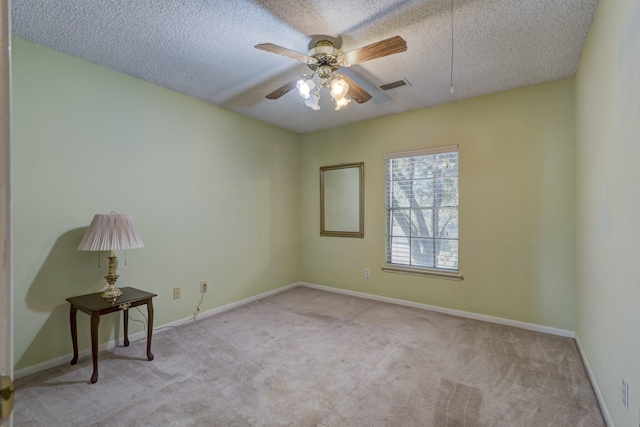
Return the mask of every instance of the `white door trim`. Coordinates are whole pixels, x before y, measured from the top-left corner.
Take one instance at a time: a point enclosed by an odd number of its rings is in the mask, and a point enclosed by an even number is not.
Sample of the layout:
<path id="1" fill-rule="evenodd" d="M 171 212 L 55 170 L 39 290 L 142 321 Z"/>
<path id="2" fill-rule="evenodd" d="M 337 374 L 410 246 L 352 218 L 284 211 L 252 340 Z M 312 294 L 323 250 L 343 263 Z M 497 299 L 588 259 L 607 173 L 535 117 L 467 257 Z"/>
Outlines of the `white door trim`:
<path id="1" fill-rule="evenodd" d="M 12 278 L 11 213 L 10 176 L 10 104 L 11 78 L 11 40 L 10 17 L 10 0 L 0 0 L 0 239 L 1 243 L 0 248 L 0 373 L 13 379 L 13 319 Z M 13 418 L 9 417 L 4 423 L 0 418 L 0 425 L 11 427 Z"/>

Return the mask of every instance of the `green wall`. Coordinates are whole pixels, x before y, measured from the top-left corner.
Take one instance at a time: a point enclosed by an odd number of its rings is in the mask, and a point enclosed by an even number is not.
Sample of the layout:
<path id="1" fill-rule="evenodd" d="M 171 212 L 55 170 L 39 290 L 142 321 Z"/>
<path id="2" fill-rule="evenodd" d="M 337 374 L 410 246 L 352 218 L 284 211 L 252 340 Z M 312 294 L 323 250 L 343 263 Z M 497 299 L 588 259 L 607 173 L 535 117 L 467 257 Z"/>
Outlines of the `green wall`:
<path id="1" fill-rule="evenodd" d="M 133 215 L 147 247 L 127 252 L 127 266 L 121 261 L 119 283 L 156 292 L 156 326 L 191 315 L 199 299 L 199 281 L 208 280 L 211 288 L 201 309 L 207 310 L 301 280 L 313 283 L 570 330 L 575 329 L 574 226 L 575 167 L 574 83 L 572 79 L 486 96 L 300 136 L 156 86 L 18 39 L 14 41 L 13 134 L 15 339 L 17 370 L 71 352 L 66 297 L 103 289 L 106 261 L 98 271 L 96 254 L 76 251 L 76 247 L 93 214 L 116 211 Z M 460 145 L 460 267 L 465 279 L 461 282 L 381 272 L 384 260 L 383 153 L 452 144 Z M 365 161 L 365 239 L 319 237 L 319 166 Z M 114 316 L 101 320 L 101 342 L 119 335 L 120 320 Z M 88 323 L 79 318 L 80 347 L 88 347 Z M 173 301 L 171 289 L 180 285 L 183 298 Z M 371 278 L 364 279 L 364 268 L 371 268 Z M 143 329 L 135 321 L 133 331 Z"/>
<path id="2" fill-rule="evenodd" d="M 310 134 L 302 135 L 302 279 L 307 282 L 571 330 L 575 327 L 574 235 L 574 81 L 570 79 L 448 104 Z M 465 280 L 457 281 L 381 272 L 384 261 L 384 153 L 448 145 L 459 144 L 460 180 L 460 268 Z M 365 162 L 365 239 L 326 237 L 319 236 L 318 167 L 360 161 Z M 371 268 L 371 278 L 364 278 L 364 268 Z"/>
<path id="3" fill-rule="evenodd" d="M 615 425 L 636 426 L 640 407 L 640 372 L 636 358 L 640 351 L 640 277 L 635 269 L 640 243 L 639 143 L 640 127 L 640 0 L 602 1 L 587 40 L 576 79 L 553 82 L 300 136 L 16 38 L 13 45 L 13 185 L 15 345 L 16 368 L 21 369 L 71 352 L 66 297 L 104 289 L 105 259 L 98 270 L 96 254 L 75 250 L 93 214 L 114 211 L 133 215 L 147 247 L 127 253 L 128 265 L 120 264 L 120 286 L 136 286 L 156 293 L 156 326 L 192 315 L 199 298 L 199 281 L 208 279 L 210 288 L 201 309 L 207 310 L 301 280 L 308 282 L 576 331 Z M 384 256 L 383 153 L 452 144 L 460 145 L 460 267 L 465 279 L 461 282 L 381 272 Z M 319 237 L 319 166 L 365 161 L 365 239 Z M 101 343 L 119 336 L 121 324 L 116 315 L 101 319 Z M 620 401 L 620 381 L 624 376 L 630 384 L 630 408 L 626 411 Z M 88 320 L 79 315 L 80 347 L 89 347 Z M 173 301 L 171 289 L 180 286 L 183 298 Z M 142 329 L 142 324 L 132 322 L 132 333 Z M 372 268 L 371 278 L 364 279 L 364 268 Z"/>
<path id="4" fill-rule="evenodd" d="M 97 268 L 97 253 L 75 250 L 94 214 L 115 211 L 132 215 L 146 247 L 128 252 L 126 266 L 121 252 L 118 285 L 138 287 L 155 293 L 155 325 L 161 325 L 192 315 L 198 302 L 200 281 L 209 280 L 209 291 L 201 307 L 204 311 L 298 281 L 299 277 L 299 136 L 293 133 L 19 39 L 13 39 L 13 194 L 15 349 L 16 370 L 72 352 L 66 297 L 101 290 L 105 286 L 106 260 L 103 253 L 101 270 Z M 120 335 L 121 324 L 118 315 L 101 318 L 101 343 Z M 89 346 L 89 317 L 80 313 L 78 319 L 80 348 Z M 182 287 L 182 298 L 172 300 L 172 287 Z M 142 329 L 142 323 L 131 322 L 131 333 Z"/>
<path id="5" fill-rule="evenodd" d="M 620 0 L 616 1 L 601 1 L 584 49 L 576 79 L 576 119 L 577 127 L 576 176 L 577 185 L 576 230 L 577 336 L 585 352 L 615 426 L 638 426 L 640 421 L 640 273 L 636 267 L 640 253 L 640 170 L 638 166 L 640 158 L 640 0 Z M 628 411 L 621 403 L 621 382 L 623 377 L 628 380 L 630 400 Z"/>

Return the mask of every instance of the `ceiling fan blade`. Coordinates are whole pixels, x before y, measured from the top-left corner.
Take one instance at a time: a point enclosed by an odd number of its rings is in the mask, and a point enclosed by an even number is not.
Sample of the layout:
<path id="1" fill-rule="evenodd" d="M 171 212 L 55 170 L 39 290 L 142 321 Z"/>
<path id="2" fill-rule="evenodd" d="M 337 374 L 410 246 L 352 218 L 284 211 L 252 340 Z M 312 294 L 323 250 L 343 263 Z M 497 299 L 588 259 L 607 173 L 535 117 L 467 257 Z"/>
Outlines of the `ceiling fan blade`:
<path id="1" fill-rule="evenodd" d="M 306 64 L 316 64 L 318 61 L 314 58 L 305 54 L 282 47 L 274 44 L 268 43 L 260 44 L 253 47 L 261 50 L 282 55 L 302 62 Z"/>
<path id="2" fill-rule="evenodd" d="M 277 89 L 265 96 L 268 99 L 277 99 L 281 97 L 296 87 L 298 79 L 300 78 L 298 78 L 294 80 L 289 82 Z"/>
<path id="3" fill-rule="evenodd" d="M 342 66 L 346 67 L 374 59 L 406 51 L 407 47 L 406 41 L 401 36 L 395 36 L 348 52 L 347 52 L 338 57 L 338 61 Z"/>
<path id="4" fill-rule="evenodd" d="M 341 77 L 347 82 L 349 86 L 349 90 L 347 94 L 353 100 L 360 104 L 364 103 L 370 100 L 373 97 L 359 85 L 354 81 L 346 75 L 342 74 Z"/>

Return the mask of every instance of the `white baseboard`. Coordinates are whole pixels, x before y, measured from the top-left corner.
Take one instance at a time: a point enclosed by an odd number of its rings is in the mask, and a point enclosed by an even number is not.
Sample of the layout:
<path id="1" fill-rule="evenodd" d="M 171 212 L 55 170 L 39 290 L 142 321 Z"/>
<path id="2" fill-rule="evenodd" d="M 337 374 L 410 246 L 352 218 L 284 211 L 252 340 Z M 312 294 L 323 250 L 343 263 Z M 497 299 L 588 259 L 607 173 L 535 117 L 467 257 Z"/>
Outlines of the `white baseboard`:
<path id="1" fill-rule="evenodd" d="M 14 380 L 52 368 L 69 364 L 73 356 L 73 352 L 65 355 L 52 359 L 14 371 Z M 116 345 L 116 340 L 112 340 L 110 341 L 99 345 L 98 350 L 101 352 L 114 348 Z M 79 356 L 78 360 L 91 357 L 91 348 L 86 348 L 78 351 Z M 133 336 L 130 336 L 130 341 L 133 341 Z"/>
<path id="2" fill-rule="evenodd" d="M 235 302 L 203 312 L 198 315 L 197 319 L 202 319 L 259 300 L 285 291 L 301 285 L 301 283 L 294 283 L 269 291 Z M 73 357 L 73 353 L 68 354 L 14 371 L 14 379 L 18 379 L 33 374 L 52 368 L 68 364 Z M 193 320 L 193 316 L 189 316 L 154 328 L 158 333 L 163 329 L 175 327 L 183 325 Z M 124 338 L 120 338 L 99 345 L 99 353 L 113 348 Z M 132 342 L 142 339 L 146 339 L 146 329 L 133 334 L 129 335 L 129 341 Z M 79 351 L 79 360 L 86 358 L 91 357 L 91 348 L 86 348 Z"/>
<path id="3" fill-rule="evenodd" d="M 269 291 L 247 298 L 219 307 L 199 313 L 195 321 L 212 316 L 219 313 L 224 312 L 243 305 L 274 295 L 299 286 L 302 284 L 298 282 Z M 154 329 L 154 331 L 181 326 L 194 320 L 194 316 L 193 315 L 165 324 Z M 146 334 L 144 330 L 135 334 L 134 336 L 140 334 L 140 338 L 146 338 Z"/>
<path id="4" fill-rule="evenodd" d="M 302 286 L 342 294 L 426 310 L 467 318 L 484 321 L 571 338 L 575 338 L 575 333 L 572 331 L 496 317 L 480 314 L 419 303 L 337 288 L 303 282 L 299 282 L 288 285 L 200 313 L 196 319 L 203 319 L 228 310 L 280 293 L 298 286 Z M 14 378 L 19 378 L 69 363 L 73 355 L 71 353 L 15 371 Z M 159 332 L 163 329 L 171 328 L 183 325 L 193 320 L 193 316 L 189 316 L 160 326 L 153 329 Z M 122 338 L 112 340 L 99 346 L 99 352 L 113 349 Z M 146 331 L 140 331 L 129 336 L 131 342 L 146 338 Z M 79 351 L 79 360 L 91 356 L 90 347 Z"/>
<path id="5" fill-rule="evenodd" d="M 219 307 L 200 313 L 198 318 L 203 319 L 232 309 L 288 290 L 300 286 L 352 296 L 384 302 L 447 314 L 465 318 L 490 322 L 575 339 L 579 352 L 591 383 L 605 421 L 608 427 L 614 425 L 606 405 L 579 339 L 575 332 L 567 330 L 491 316 L 397 299 L 309 283 L 299 282 L 288 285 Z M 17 379 L 52 368 L 70 363 L 73 354 L 69 354 L 18 370 L 14 372 L 14 378 Z M 183 325 L 193 320 L 193 315 L 165 324 L 153 330 L 159 330 Z M 99 352 L 113 349 L 121 338 L 99 345 Z M 130 342 L 146 338 L 146 331 L 141 331 L 129 336 Z M 79 360 L 91 356 L 91 348 L 86 348 L 79 351 Z"/>
<path id="6" fill-rule="evenodd" d="M 301 282 L 301 286 L 358 297 L 384 302 L 437 312 L 450 315 L 493 323 L 539 332 L 570 338 L 575 338 L 575 332 L 567 330 L 535 324 L 508 319 L 490 316 L 476 313 L 430 305 L 398 299 L 380 296 L 371 294 L 314 284 Z"/>
<path id="7" fill-rule="evenodd" d="M 575 339 L 577 346 L 578 350 L 586 370 L 593 389 L 600 407 L 602 414 L 607 426 L 612 427 L 614 426 L 612 419 L 609 413 L 608 409 L 598 385 L 585 353 L 578 336 L 577 337 L 577 333 Z"/>

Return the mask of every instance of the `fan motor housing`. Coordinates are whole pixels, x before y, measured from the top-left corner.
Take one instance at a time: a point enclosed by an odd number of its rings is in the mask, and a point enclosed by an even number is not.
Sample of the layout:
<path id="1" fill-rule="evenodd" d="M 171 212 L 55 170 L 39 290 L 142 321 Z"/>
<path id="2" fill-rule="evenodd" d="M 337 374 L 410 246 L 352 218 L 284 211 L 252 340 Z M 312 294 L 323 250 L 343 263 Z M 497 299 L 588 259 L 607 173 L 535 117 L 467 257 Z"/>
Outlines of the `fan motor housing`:
<path id="1" fill-rule="evenodd" d="M 318 62 L 315 64 L 307 64 L 310 69 L 315 72 L 318 71 L 319 78 L 328 78 L 335 71 L 341 67 L 337 59 L 342 53 L 339 49 L 335 48 L 331 42 L 327 40 L 322 40 L 315 44 L 317 45 L 309 51 L 308 56 L 315 58 Z"/>

